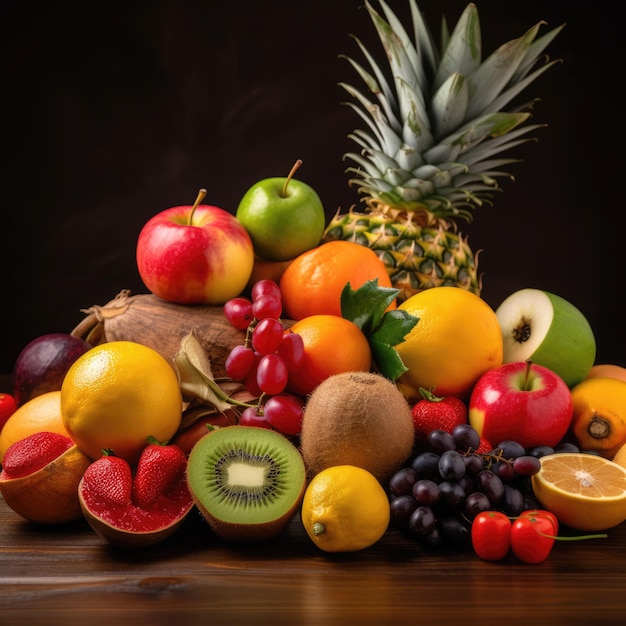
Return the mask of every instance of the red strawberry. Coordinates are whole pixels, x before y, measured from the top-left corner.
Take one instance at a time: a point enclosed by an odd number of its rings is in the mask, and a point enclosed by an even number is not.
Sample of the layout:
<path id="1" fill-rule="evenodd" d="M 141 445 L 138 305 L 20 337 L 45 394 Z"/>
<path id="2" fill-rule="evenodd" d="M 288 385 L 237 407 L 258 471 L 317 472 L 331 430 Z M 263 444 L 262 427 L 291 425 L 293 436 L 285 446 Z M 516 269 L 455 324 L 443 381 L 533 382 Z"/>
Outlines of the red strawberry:
<path id="1" fill-rule="evenodd" d="M 139 459 L 133 486 L 133 501 L 140 507 L 146 507 L 160 495 L 166 492 L 172 485 L 178 481 L 181 475 L 186 470 L 187 456 L 177 444 L 162 445 L 158 443 L 152 442 L 144 449 Z"/>
<path id="2" fill-rule="evenodd" d="M 106 455 L 99 458 L 89 465 L 83 476 L 84 488 L 89 490 L 91 497 L 101 505 L 127 506 L 131 503 L 132 483 L 132 473 L 131 468 L 127 461 L 119 457 Z"/>
<path id="3" fill-rule="evenodd" d="M 61 455 L 74 445 L 70 438 L 62 434 L 50 432 L 37 432 L 12 444 L 8 447 L 2 460 L 2 467 L 6 477 L 12 479 L 22 477 L 34 473 L 48 464 Z"/>
<path id="4" fill-rule="evenodd" d="M 491 451 L 493 447 L 489 441 L 482 436 L 480 436 L 480 444 L 476 451 L 479 454 L 486 454 Z"/>
<path id="5" fill-rule="evenodd" d="M 414 404 L 412 408 L 412 416 L 415 428 L 415 438 L 417 444 L 424 443 L 428 435 L 432 430 L 439 429 L 451 432 L 456 425 L 467 422 L 467 407 L 460 399 L 452 396 L 444 397 L 437 396 L 431 391 L 419 388 L 423 398 Z"/>

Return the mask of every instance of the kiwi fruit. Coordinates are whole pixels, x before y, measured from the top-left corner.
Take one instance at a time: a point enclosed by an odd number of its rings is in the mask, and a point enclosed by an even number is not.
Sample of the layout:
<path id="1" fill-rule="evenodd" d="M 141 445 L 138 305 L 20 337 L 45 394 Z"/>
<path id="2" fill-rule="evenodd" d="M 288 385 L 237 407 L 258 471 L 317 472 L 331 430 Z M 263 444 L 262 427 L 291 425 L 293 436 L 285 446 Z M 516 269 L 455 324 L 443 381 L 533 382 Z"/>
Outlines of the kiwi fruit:
<path id="1" fill-rule="evenodd" d="M 226 540 L 237 542 L 260 542 L 275 538 L 283 531 L 299 509 L 303 498 L 306 484 L 306 472 L 302 457 L 295 445 L 279 432 L 258 427 L 234 425 L 217 429 L 199 440 L 192 448 L 188 458 L 187 475 L 188 485 L 196 506 L 215 534 Z"/>
<path id="2" fill-rule="evenodd" d="M 304 412 L 300 437 L 301 451 L 309 477 L 331 466 L 352 465 L 366 469 L 382 482 L 388 480 L 394 472 L 402 466 L 412 452 L 415 432 L 410 407 L 406 399 L 393 382 L 378 373 L 368 372 L 349 372 L 332 375 L 315 388 L 309 397 Z"/>

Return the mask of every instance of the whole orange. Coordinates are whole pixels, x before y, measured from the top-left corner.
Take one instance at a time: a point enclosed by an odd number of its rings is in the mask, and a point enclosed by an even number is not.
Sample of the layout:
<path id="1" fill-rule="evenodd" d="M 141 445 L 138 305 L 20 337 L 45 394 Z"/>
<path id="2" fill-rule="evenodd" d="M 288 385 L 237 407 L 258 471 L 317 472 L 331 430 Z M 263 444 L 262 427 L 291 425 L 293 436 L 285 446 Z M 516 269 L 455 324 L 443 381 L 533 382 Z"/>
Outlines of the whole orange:
<path id="1" fill-rule="evenodd" d="M 289 373 L 289 390 L 306 396 L 323 381 L 332 375 L 345 372 L 362 371 L 370 371 L 372 364 L 372 355 L 368 340 L 361 330 L 351 321 L 336 315 L 311 315 L 295 322 L 286 332 L 298 333 L 302 338 L 304 345 L 304 363 L 295 371 Z"/>
<path id="2" fill-rule="evenodd" d="M 354 291 L 368 281 L 377 279 L 380 287 L 392 288 L 390 279 L 384 264 L 372 250 L 364 246 L 352 242 L 339 240 L 322 244 L 296 257 L 285 270 L 281 276 L 279 285 L 282 293 L 283 307 L 286 316 L 294 320 L 299 320 L 311 315 L 326 314 L 341 316 L 340 294 L 348 282 Z"/>
<path id="3" fill-rule="evenodd" d="M 437 396 L 453 395 L 463 398 L 467 397 L 478 378 L 488 370 L 501 364 L 503 357 L 503 343 L 501 329 L 495 312 L 482 298 L 460 287 L 442 286 L 427 289 L 408 298 L 398 308 L 420 318 L 401 344 L 394 346 L 408 370 L 397 381 L 399 387 L 410 402 L 422 398 L 418 388 L 433 389 Z"/>

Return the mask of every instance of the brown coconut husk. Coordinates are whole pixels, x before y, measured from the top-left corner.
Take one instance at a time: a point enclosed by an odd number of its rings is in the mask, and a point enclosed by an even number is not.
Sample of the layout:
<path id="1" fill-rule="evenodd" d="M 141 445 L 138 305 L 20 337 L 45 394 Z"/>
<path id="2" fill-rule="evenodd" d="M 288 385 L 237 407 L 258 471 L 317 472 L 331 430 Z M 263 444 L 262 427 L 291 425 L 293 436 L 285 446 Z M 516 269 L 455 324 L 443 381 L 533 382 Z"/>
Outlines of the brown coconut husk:
<path id="1" fill-rule="evenodd" d="M 84 339 L 93 346 L 106 342 L 120 340 L 133 341 L 155 349 L 171 363 L 179 348 L 183 337 L 193 331 L 211 361 L 213 372 L 216 378 L 226 377 L 224 365 L 229 352 L 245 340 L 245 331 L 234 328 L 224 316 L 223 306 L 211 305 L 186 305 L 167 302 L 152 294 L 130 295 L 130 290 L 121 290 L 112 300 L 103 305 L 94 305 L 81 311 L 86 316 L 70 333 Z"/>

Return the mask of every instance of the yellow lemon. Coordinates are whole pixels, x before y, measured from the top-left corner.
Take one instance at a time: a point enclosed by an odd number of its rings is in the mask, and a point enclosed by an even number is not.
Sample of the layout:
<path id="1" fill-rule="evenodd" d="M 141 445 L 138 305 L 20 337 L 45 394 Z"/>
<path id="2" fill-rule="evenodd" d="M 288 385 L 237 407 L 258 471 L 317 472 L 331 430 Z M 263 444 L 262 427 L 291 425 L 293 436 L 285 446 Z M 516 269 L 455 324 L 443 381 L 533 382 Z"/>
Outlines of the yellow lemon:
<path id="1" fill-rule="evenodd" d="M 9 418 L 0 431 L 0 464 L 9 445 L 37 432 L 53 432 L 69 436 L 62 419 L 60 398 L 61 391 L 51 391 L 35 397 L 21 405 Z"/>
<path id="2" fill-rule="evenodd" d="M 155 349 L 130 341 L 113 341 L 94 347 L 74 362 L 65 377 L 61 389 L 61 407 L 63 422 L 70 436 L 81 450 L 93 459 L 100 458 L 104 450 L 108 450 L 132 463 L 137 461 L 150 436 L 163 443 L 169 440 L 179 428 L 182 417 L 182 397 L 177 376 L 172 366 Z"/>
<path id="3" fill-rule="evenodd" d="M 418 388 L 433 389 L 438 396 L 454 395 L 462 398 L 467 397 L 478 378 L 487 371 L 503 363 L 503 343 L 501 329 L 494 310 L 480 297 L 462 288 L 444 286 L 427 289 L 408 298 L 398 308 L 420 319 L 400 344 L 395 347 L 404 364 L 409 369 L 397 381 L 399 387 L 410 402 L 422 399 Z"/>
<path id="4" fill-rule="evenodd" d="M 301 510 L 301 520 L 308 535 L 319 548 L 328 552 L 353 552 L 368 548 L 379 540 L 387 530 L 390 519 L 389 499 L 379 481 L 367 470 L 351 465 L 331 466 L 317 474 L 311 480 L 305 492 Z"/>
<path id="5" fill-rule="evenodd" d="M 574 529 L 589 531 L 604 530 L 615 526 L 626 520 L 626 469 L 608 459 L 594 454 L 576 453 L 557 453 L 541 457 L 541 470 L 531 478 L 534 495 L 543 507 L 555 514 L 560 522 Z"/>

